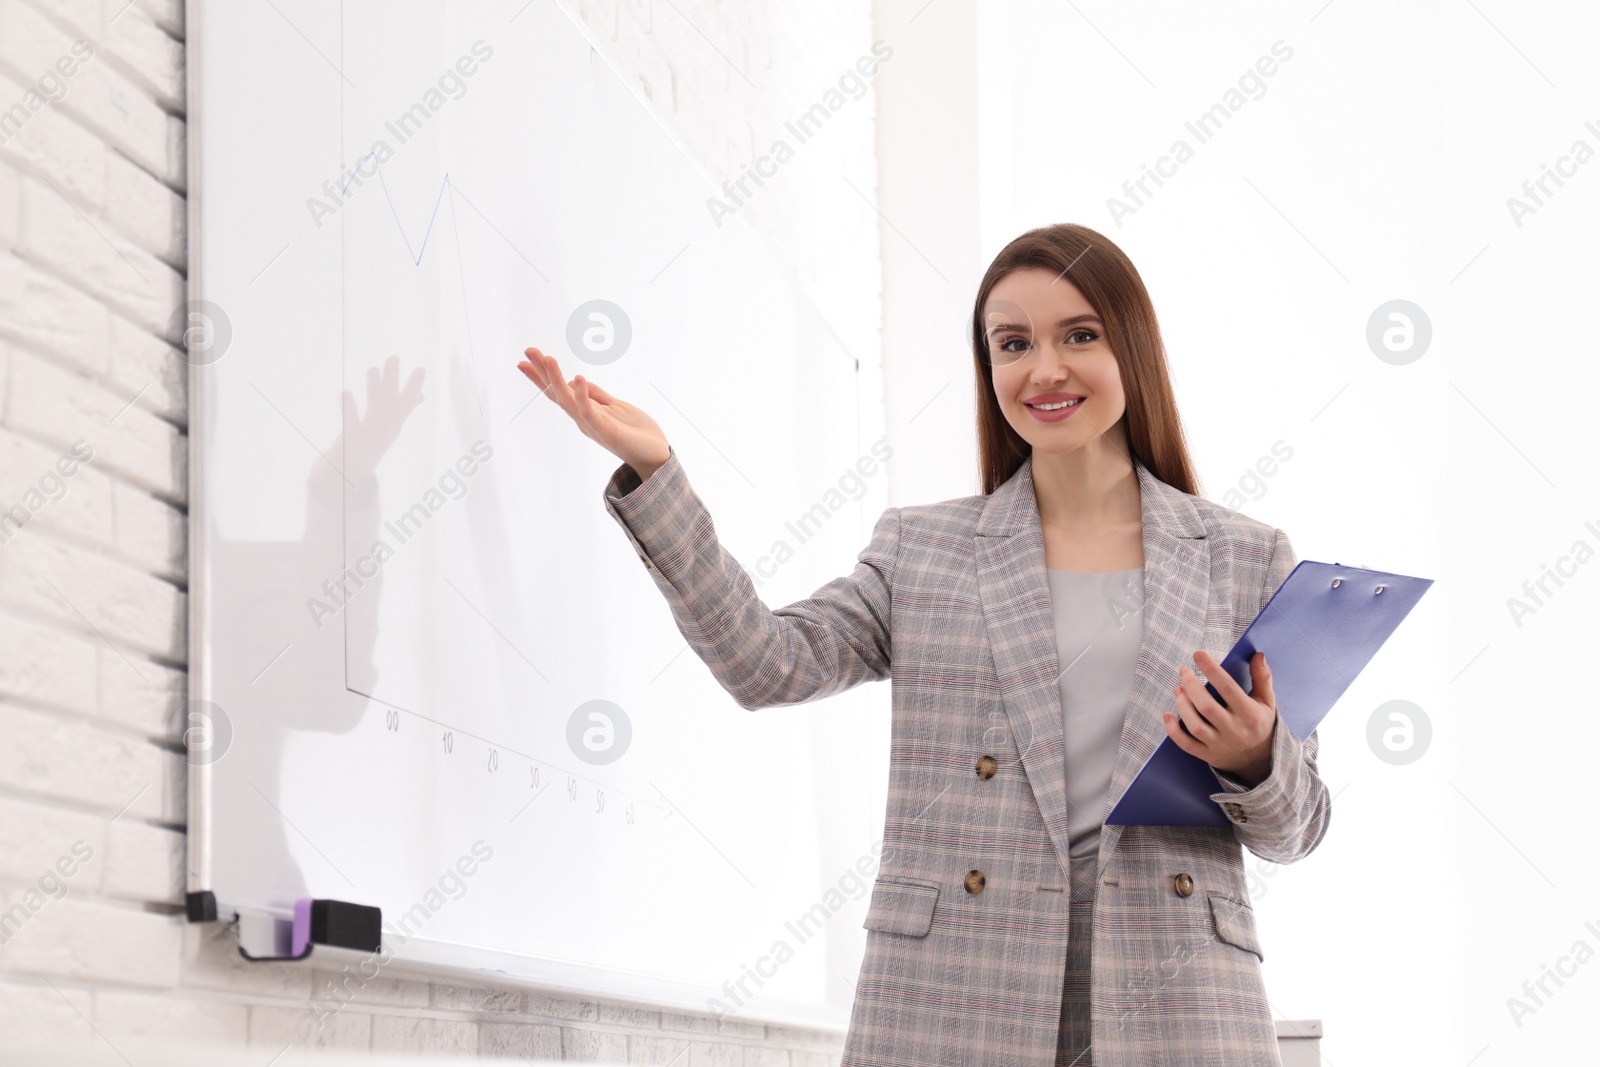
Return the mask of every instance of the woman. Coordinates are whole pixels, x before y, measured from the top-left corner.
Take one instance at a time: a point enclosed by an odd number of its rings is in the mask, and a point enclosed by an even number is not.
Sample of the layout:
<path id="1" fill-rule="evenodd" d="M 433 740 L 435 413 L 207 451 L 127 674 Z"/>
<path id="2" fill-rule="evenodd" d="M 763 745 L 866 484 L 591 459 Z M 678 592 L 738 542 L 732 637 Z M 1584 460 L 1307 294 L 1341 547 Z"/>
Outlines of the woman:
<path id="1" fill-rule="evenodd" d="M 719 544 L 710 518 L 660 429 L 645 413 L 580 377 L 565 383 L 554 360 L 531 348 L 520 368 L 591 437 L 623 460 L 602 497 L 671 606 L 679 630 L 744 709 L 814 701 L 866 681 L 892 677 L 893 724 L 885 848 L 864 924 L 870 933 L 841 1064 L 870 1065 L 1278 1065 L 1279 1058 L 1241 850 L 1287 864 L 1314 851 L 1328 827 L 1329 797 L 1316 769 L 1317 734 L 1299 742 L 1280 719 L 1265 656 L 1254 657 L 1250 695 L 1217 665 L 1297 562 L 1284 532 L 1197 496 L 1151 301 L 1131 261 L 1098 232 L 1063 224 L 1025 232 L 999 253 L 981 282 L 971 321 L 984 495 L 885 510 L 854 571 L 792 605 L 768 611 L 740 566 Z M 1104 826 L 1104 819 L 1163 736 L 1213 767 L 1225 827 Z"/>

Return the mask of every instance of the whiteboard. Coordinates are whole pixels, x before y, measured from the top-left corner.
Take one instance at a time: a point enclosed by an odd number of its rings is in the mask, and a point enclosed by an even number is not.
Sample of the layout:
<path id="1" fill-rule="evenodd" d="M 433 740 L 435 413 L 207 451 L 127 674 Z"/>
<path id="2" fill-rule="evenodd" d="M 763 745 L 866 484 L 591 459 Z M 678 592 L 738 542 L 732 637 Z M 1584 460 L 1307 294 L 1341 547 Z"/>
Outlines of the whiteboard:
<path id="1" fill-rule="evenodd" d="M 280 2 L 276 5 L 191 3 L 191 298 L 191 515 L 191 695 L 214 721 L 205 755 L 191 755 L 190 891 L 212 891 L 220 912 L 288 918 L 298 897 L 334 898 L 382 908 L 385 949 L 401 962 L 550 989 L 744 1018 L 842 1029 L 848 1018 L 887 801 L 888 686 L 867 686 L 803 707 L 742 711 L 683 641 L 660 594 L 600 499 L 616 463 L 514 369 L 531 344 L 653 414 L 766 605 L 786 605 L 851 569 L 887 499 L 881 413 L 861 401 L 860 344 L 838 337 L 745 220 L 707 210 L 714 187 L 557 3 Z"/>

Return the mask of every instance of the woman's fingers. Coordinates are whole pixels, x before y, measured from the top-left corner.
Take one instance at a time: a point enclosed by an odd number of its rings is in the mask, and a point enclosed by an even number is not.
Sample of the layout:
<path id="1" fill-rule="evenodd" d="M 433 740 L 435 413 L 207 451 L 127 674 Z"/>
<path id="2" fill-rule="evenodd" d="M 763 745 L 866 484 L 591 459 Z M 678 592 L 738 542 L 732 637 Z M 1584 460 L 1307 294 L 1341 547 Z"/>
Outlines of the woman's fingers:
<path id="1" fill-rule="evenodd" d="M 593 409 L 593 403 L 588 391 L 588 385 L 581 376 L 576 376 L 571 387 L 575 400 L 576 415 L 587 424 L 592 424 L 594 414 Z"/>
<path id="2" fill-rule="evenodd" d="M 534 356 L 530 354 L 528 358 L 517 364 L 519 370 L 543 392 L 549 395 L 549 381 L 541 362 Z"/>
<path id="3" fill-rule="evenodd" d="M 1210 743 L 1218 734 L 1217 728 L 1200 710 L 1186 691 L 1179 689 L 1176 702 L 1176 713 L 1187 728 L 1190 735 L 1203 743 Z"/>
<path id="4" fill-rule="evenodd" d="M 618 438 L 618 430 L 615 419 L 595 397 L 595 392 L 602 392 L 591 382 L 581 376 L 577 377 L 580 410 L 580 414 L 594 439 L 609 449 L 613 447 Z"/>
<path id="5" fill-rule="evenodd" d="M 607 405 L 621 403 L 597 383 L 585 379 L 591 394 L 596 400 Z"/>
<path id="6" fill-rule="evenodd" d="M 639 470 L 647 465 L 653 469 L 665 462 L 672 452 L 659 426 L 644 411 L 613 396 L 602 387 L 579 374 L 569 382 L 563 380 L 557 361 L 534 347 L 525 348 L 526 360 L 518 363 L 519 369 L 571 417 L 582 433 Z"/>
<path id="7" fill-rule="evenodd" d="M 524 350 L 525 359 L 517 365 L 533 380 L 543 388 L 549 385 L 549 375 L 547 369 L 547 358 L 536 348 L 530 347 Z"/>
<path id="8" fill-rule="evenodd" d="M 1252 667 L 1253 689 L 1250 696 L 1276 710 L 1277 704 L 1272 684 L 1270 668 L 1267 666 L 1265 653 L 1258 651 L 1252 658 Z"/>
<path id="9" fill-rule="evenodd" d="M 590 436 L 605 444 L 606 432 L 595 396 L 608 397 L 604 392 L 579 374 L 570 385 L 563 379 L 557 361 L 533 347 L 526 350 L 528 358 L 524 372 Z"/>
<path id="10" fill-rule="evenodd" d="M 1198 758 L 1203 758 L 1204 749 L 1192 733 L 1186 733 L 1179 715 L 1167 712 L 1163 717 L 1163 724 L 1169 738 L 1183 751 Z"/>
<path id="11" fill-rule="evenodd" d="M 530 348 L 525 351 L 526 361 L 518 366 L 524 368 L 524 372 L 554 399 L 557 397 L 549 391 L 552 384 L 550 369 L 551 361 L 536 348 Z"/>
<path id="12" fill-rule="evenodd" d="M 1228 710 L 1219 704 L 1205 687 L 1206 679 L 1191 668 L 1180 666 L 1179 675 L 1179 693 L 1189 704 L 1197 716 L 1204 717 L 1208 725 L 1214 725 L 1215 721 L 1228 714 Z"/>
<path id="13" fill-rule="evenodd" d="M 1196 704 L 1207 710 L 1226 715 L 1235 714 L 1249 698 L 1232 676 L 1222 669 L 1220 664 L 1203 650 L 1197 650 L 1194 655 L 1194 661 L 1204 673 L 1203 678 L 1193 667 L 1189 668 L 1192 676 L 1200 683 L 1199 688 L 1203 692 L 1205 681 L 1209 681 L 1218 691 L 1220 702 L 1208 692 L 1204 693 L 1205 705 Z"/>
<path id="14" fill-rule="evenodd" d="M 577 401 L 570 386 L 562 379 L 559 366 L 554 358 L 543 354 L 536 348 L 529 348 L 526 353 L 529 357 L 529 362 L 538 370 L 538 376 L 535 380 L 542 390 L 571 417 L 577 418 Z"/>

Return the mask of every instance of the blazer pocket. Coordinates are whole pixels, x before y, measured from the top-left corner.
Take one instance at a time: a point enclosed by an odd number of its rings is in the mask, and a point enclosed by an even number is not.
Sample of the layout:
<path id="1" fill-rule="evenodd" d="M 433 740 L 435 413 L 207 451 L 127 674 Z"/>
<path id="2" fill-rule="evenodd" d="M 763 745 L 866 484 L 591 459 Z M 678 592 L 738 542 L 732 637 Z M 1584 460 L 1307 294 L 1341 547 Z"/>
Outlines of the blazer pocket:
<path id="1" fill-rule="evenodd" d="M 906 878 L 880 878 L 875 881 L 869 906 L 863 925 L 865 929 L 919 937 L 925 936 L 929 931 L 935 906 L 941 887 L 940 883 Z"/>
<path id="2" fill-rule="evenodd" d="M 1252 907 L 1248 904 L 1232 899 L 1217 892 L 1208 893 L 1211 912 L 1217 937 L 1227 943 L 1256 955 L 1259 961 L 1264 961 L 1264 956 L 1257 936 Z"/>

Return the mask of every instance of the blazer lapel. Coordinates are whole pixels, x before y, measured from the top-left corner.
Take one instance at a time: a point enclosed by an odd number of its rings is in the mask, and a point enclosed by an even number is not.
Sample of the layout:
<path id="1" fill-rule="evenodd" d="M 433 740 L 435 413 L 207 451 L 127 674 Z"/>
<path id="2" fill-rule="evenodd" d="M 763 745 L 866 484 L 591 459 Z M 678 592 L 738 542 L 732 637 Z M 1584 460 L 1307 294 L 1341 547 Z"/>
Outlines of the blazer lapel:
<path id="1" fill-rule="evenodd" d="M 975 529 L 974 546 L 979 591 L 1003 700 L 1026 774 L 1065 874 L 1070 866 L 1059 661 L 1041 528 L 1032 478 L 1030 454 L 1015 474 L 992 493 Z M 1146 599 L 1140 650 L 1103 817 L 1109 813 L 1134 776 L 1166 735 L 1161 716 L 1173 707 L 1179 668 L 1201 645 L 1209 596 L 1209 555 L 1203 525 L 1189 496 L 1159 480 L 1135 457 L 1134 464 L 1140 487 Z M 1104 871 L 1123 827 L 1107 825 L 1102 829 L 1097 874 Z"/>

